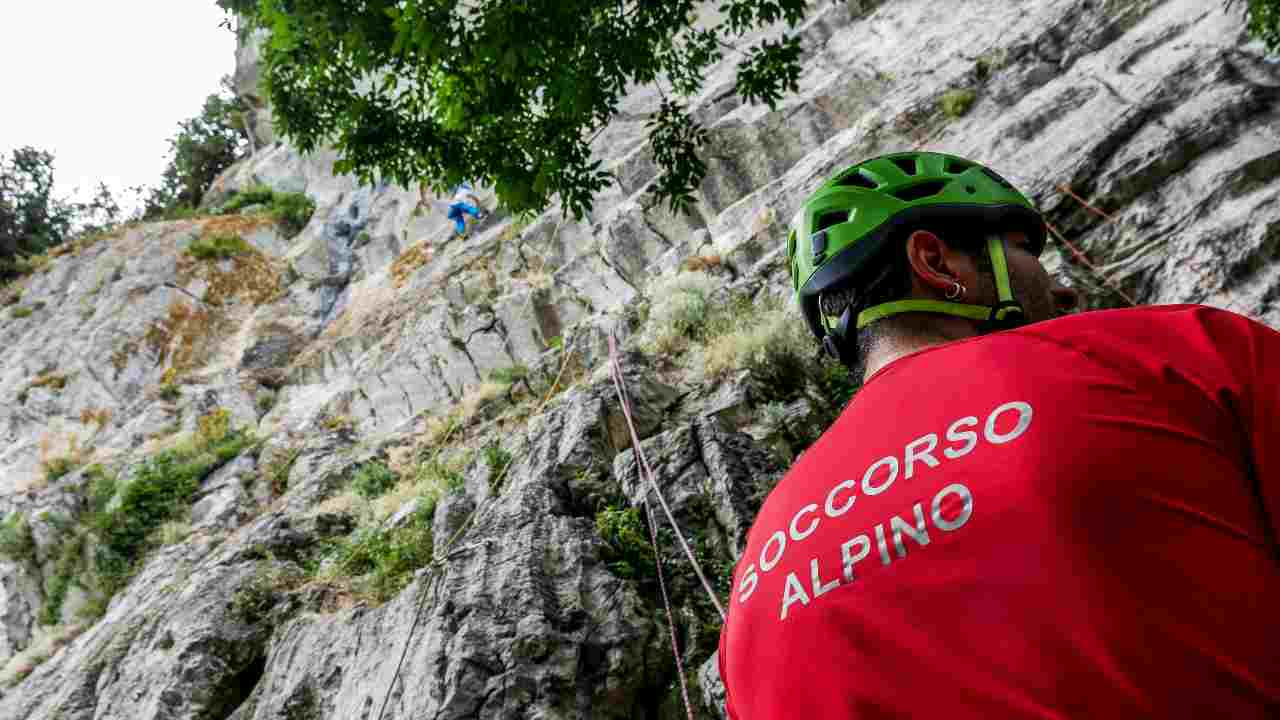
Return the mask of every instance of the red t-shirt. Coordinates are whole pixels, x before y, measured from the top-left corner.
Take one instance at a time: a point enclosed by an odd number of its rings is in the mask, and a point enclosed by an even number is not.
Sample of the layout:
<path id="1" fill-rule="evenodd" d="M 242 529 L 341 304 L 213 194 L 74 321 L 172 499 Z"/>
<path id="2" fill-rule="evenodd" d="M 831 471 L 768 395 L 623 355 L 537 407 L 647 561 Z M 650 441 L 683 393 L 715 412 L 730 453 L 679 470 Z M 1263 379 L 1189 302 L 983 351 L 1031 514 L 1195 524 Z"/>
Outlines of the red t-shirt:
<path id="1" fill-rule="evenodd" d="M 1280 562 L 1273 532 L 1280 509 L 1280 334 L 1240 316 L 1196 305 L 1086 313 L 918 352 L 893 363 L 870 380 L 835 424 L 800 459 L 763 504 L 738 565 L 719 652 L 730 716 L 739 720 L 878 718 L 1280 717 Z"/>

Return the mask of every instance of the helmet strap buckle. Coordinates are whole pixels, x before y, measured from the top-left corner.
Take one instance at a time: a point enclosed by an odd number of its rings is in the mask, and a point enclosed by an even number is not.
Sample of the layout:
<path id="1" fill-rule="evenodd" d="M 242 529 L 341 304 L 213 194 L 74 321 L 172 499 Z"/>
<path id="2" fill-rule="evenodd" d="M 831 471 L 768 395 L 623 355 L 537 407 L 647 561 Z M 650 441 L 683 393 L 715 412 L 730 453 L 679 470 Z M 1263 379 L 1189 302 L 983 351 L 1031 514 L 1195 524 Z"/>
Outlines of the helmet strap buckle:
<path id="1" fill-rule="evenodd" d="M 853 346 L 853 339 L 849 337 L 850 326 L 853 322 L 853 307 L 850 305 L 845 308 L 835 326 L 830 328 L 822 340 L 823 349 L 832 358 L 848 366 L 852 367 L 856 362 L 856 351 Z"/>
<path id="2" fill-rule="evenodd" d="M 984 323 L 983 331 L 991 332 L 1016 328 L 1026 323 L 1025 310 L 1016 300 L 1004 300 L 991 307 L 988 318 Z"/>

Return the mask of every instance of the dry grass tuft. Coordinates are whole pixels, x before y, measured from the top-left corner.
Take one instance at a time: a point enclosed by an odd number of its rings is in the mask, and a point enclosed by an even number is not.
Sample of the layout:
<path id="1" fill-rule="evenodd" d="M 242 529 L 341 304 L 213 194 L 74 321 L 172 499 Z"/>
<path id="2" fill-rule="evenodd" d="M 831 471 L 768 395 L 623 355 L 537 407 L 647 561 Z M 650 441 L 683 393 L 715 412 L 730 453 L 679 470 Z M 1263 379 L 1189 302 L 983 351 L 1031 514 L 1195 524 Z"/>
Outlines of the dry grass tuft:
<path id="1" fill-rule="evenodd" d="M 184 285 L 196 278 L 204 279 L 208 285 L 204 300 L 209 305 L 220 306 L 237 299 L 242 299 L 255 305 L 269 304 L 279 298 L 284 292 L 282 277 L 284 273 L 284 262 L 277 258 L 271 258 L 246 243 L 248 250 L 231 256 L 226 262 L 230 262 L 230 268 L 225 267 L 223 262 L 203 260 L 187 253 L 179 255 L 177 261 L 177 279 L 179 285 Z M 236 216 L 228 216 L 219 220 L 245 220 Z"/>
<path id="2" fill-rule="evenodd" d="M 164 376 L 172 382 L 182 375 L 199 366 L 211 355 L 216 345 L 216 335 L 228 326 L 227 320 L 203 307 L 196 307 L 181 300 L 176 300 L 170 305 L 167 317 L 153 324 L 144 335 L 144 340 L 156 355 L 159 362 L 170 361 L 172 374 Z"/>
<path id="3" fill-rule="evenodd" d="M 411 246 L 403 252 L 393 261 L 390 270 L 393 281 L 393 285 L 397 288 L 402 287 L 415 272 L 434 257 L 434 249 L 429 241 L 423 240 Z"/>
<path id="4" fill-rule="evenodd" d="M 690 341 L 701 334 L 707 322 L 709 297 L 723 282 L 703 272 L 688 272 L 661 278 L 654 282 L 646 293 L 651 299 L 651 308 L 648 321 L 650 344 L 653 351 L 665 355 L 677 354 L 685 349 Z"/>
<path id="5" fill-rule="evenodd" d="M 737 323 L 728 331 L 709 339 L 703 356 L 705 373 L 709 377 L 721 376 L 740 368 L 762 366 L 779 352 L 795 352 L 809 349 L 813 343 L 799 320 L 783 308 L 774 306 L 763 309 L 749 318 Z"/>
<path id="6" fill-rule="evenodd" d="M 80 414 L 80 421 L 84 424 L 96 424 L 100 430 L 108 424 L 113 414 L 111 409 L 107 408 L 101 408 L 85 407 Z"/>
<path id="7" fill-rule="evenodd" d="M 63 389 L 67 383 L 67 379 L 65 375 L 50 371 L 39 375 L 35 379 L 30 382 L 29 387 L 44 387 L 54 391 L 59 391 Z"/>
<path id="8" fill-rule="evenodd" d="M 158 527 L 152 536 L 158 545 L 163 546 L 175 545 L 184 541 L 192 533 L 192 527 L 189 522 L 182 520 L 171 520 L 164 523 Z"/>
<path id="9" fill-rule="evenodd" d="M 714 254 L 703 256 L 691 256 L 684 259 L 681 266 L 684 271 L 689 272 L 704 272 L 718 268 L 722 266 L 723 260 L 720 255 Z"/>
<path id="10" fill-rule="evenodd" d="M 220 234 L 227 234 L 242 235 L 274 224 L 273 218 L 266 214 L 256 214 L 254 215 L 231 215 L 215 216 L 203 221 L 201 228 L 201 235 L 205 237 Z"/>
<path id="11" fill-rule="evenodd" d="M 86 629 L 87 625 L 73 624 L 51 629 L 21 652 L 14 655 L 0 671 L 0 687 L 11 687 L 26 678 L 39 665 L 54 655 L 58 650 L 67 645 Z"/>
<path id="12" fill-rule="evenodd" d="M 318 504 L 313 511 L 314 514 L 343 514 L 361 516 L 363 508 L 367 505 L 368 501 L 360 496 L 353 490 L 349 489 L 330 497 Z"/>

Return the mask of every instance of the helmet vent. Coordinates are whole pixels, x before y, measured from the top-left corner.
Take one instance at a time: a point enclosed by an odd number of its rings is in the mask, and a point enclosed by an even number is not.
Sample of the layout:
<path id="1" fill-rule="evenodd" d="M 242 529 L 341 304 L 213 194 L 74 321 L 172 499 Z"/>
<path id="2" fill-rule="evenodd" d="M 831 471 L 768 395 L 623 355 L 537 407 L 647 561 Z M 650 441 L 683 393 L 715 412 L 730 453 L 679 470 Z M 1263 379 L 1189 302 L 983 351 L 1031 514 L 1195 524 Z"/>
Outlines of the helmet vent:
<path id="1" fill-rule="evenodd" d="M 916 163 L 915 157 L 911 156 L 906 157 L 898 157 L 892 158 L 892 162 L 896 165 L 906 174 L 910 176 L 913 176 L 917 174 Z"/>
<path id="2" fill-rule="evenodd" d="M 838 186 L 855 186 L 870 189 L 875 189 L 879 186 L 876 182 L 855 170 L 840 178 L 837 183 Z"/>
<path id="3" fill-rule="evenodd" d="M 814 231 L 816 233 L 838 224 L 847 222 L 849 215 L 848 211 L 833 211 L 822 214 L 818 219 Z"/>
<path id="4" fill-rule="evenodd" d="M 991 170 L 985 167 L 982 167 L 983 172 L 996 182 L 1007 189 L 1014 190 L 1014 186 L 998 174 Z"/>
<path id="5" fill-rule="evenodd" d="M 970 169 L 974 165 L 954 158 L 947 159 L 945 169 L 948 174 L 960 174 Z"/>
<path id="6" fill-rule="evenodd" d="M 923 198 L 932 196 L 940 193 L 947 184 L 947 181 L 930 181 L 913 185 L 909 187 L 898 190 L 892 193 L 896 197 L 901 200 L 908 201 L 918 200 Z"/>

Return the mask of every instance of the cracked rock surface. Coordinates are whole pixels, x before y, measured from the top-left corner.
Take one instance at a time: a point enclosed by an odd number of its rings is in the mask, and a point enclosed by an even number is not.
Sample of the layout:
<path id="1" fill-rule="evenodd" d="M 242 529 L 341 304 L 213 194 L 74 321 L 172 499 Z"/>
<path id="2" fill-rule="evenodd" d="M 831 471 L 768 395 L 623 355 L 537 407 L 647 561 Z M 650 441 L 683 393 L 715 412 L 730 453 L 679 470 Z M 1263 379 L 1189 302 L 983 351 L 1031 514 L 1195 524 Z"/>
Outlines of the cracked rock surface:
<path id="1" fill-rule="evenodd" d="M 662 598 L 652 577 L 622 571 L 596 521 L 604 509 L 642 508 L 655 491 L 640 480 L 626 425 L 604 366 L 610 332 L 619 339 L 641 442 L 665 498 L 720 594 L 758 506 L 824 416 L 811 392 L 775 397 L 749 369 L 710 377 L 696 363 L 678 362 L 645 346 L 661 282 L 698 261 L 727 289 L 761 303 L 790 291 L 782 244 L 788 221 L 815 184 L 852 161 L 920 146 L 981 160 L 1032 195 L 1060 237 L 1045 255 L 1050 271 L 1087 291 L 1091 307 L 1180 302 L 1210 303 L 1280 326 L 1280 63 L 1245 35 L 1243 7 L 1189 0 L 893 1 L 813 4 L 804 25 L 801 89 L 773 110 L 739 103 L 732 94 L 733 61 L 714 69 L 695 108 L 709 129 L 708 174 L 691 212 L 674 215 L 650 202 L 655 169 L 643 126 L 661 98 L 652 88 L 637 88 L 593 147 L 619 179 L 581 222 L 553 209 L 525 223 L 495 212 L 459 240 L 433 195 L 332 174 L 333 151 L 301 154 L 273 134 L 265 107 L 252 117 L 256 151 L 214 183 L 214 203 L 253 183 L 308 195 L 318 208 L 301 234 L 287 238 L 266 216 L 218 217 L 139 225 L 58 258 L 22 282 L 20 318 L 0 299 L 0 513 L 29 518 L 31 549 L 20 558 L 0 558 L 0 667 L 48 647 L 0 696 L 0 720 L 376 718 L 387 697 L 385 718 L 683 718 Z M 99 618 L 80 620 L 90 595 L 73 584 L 53 624 L 43 616 L 60 560 L 60 518 L 87 518 L 88 464 L 110 465 L 126 477 L 217 407 L 263 440 L 202 479 L 181 536 L 157 547 Z M 333 504 L 362 464 L 392 459 L 464 406 L 469 423 L 456 442 L 465 459 L 431 519 L 438 560 L 381 605 L 308 583 L 286 588 L 246 605 L 265 573 L 305 573 L 316 548 L 351 534 L 361 517 Z M 699 716 L 720 713 L 714 655 L 718 619 L 670 534 L 662 537 L 680 648 Z M 254 249 L 234 259 L 196 262 L 186 250 L 193 241 L 223 229 L 239 233 Z M 247 34 L 237 54 L 237 91 L 257 99 L 259 36 Z M 948 117 L 940 99 L 955 89 L 974 94 L 967 114 Z M 486 463 L 484 449 L 495 442 L 512 458 L 502 474 Z M 78 469 L 51 478 L 49 461 L 74 454 Z M 386 522 L 405 523 L 417 507 L 408 499 Z"/>

